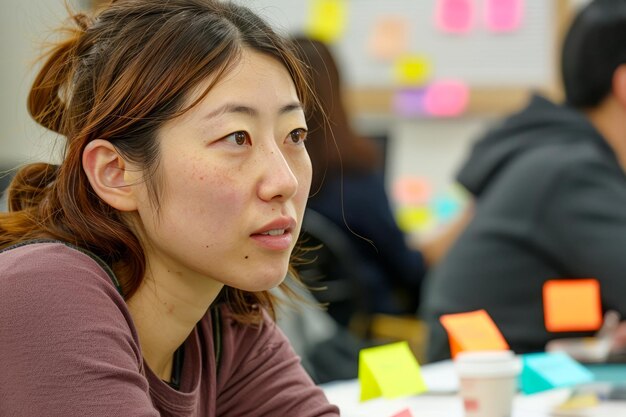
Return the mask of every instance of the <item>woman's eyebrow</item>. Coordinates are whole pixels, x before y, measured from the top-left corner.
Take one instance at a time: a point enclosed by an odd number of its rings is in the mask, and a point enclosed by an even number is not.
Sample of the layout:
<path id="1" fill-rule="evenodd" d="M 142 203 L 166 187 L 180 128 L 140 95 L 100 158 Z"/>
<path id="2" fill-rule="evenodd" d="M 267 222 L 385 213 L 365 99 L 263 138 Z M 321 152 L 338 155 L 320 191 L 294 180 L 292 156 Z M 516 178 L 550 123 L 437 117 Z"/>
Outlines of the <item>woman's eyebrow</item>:
<path id="1" fill-rule="evenodd" d="M 210 119 L 226 113 L 233 113 L 244 114 L 253 117 L 258 117 L 260 111 L 252 107 L 243 104 L 233 103 L 227 103 L 223 105 L 207 114 L 206 118 Z M 280 115 L 294 111 L 302 111 L 304 106 L 299 102 L 293 102 L 283 106 L 279 109 L 278 114 Z"/>
<path id="2" fill-rule="evenodd" d="M 301 103 L 299 102 L 294 102 L 284 106 L 279 110 L 279 114 L 283 115 L 282 114 L 294 111 L 303 111 L 303 107 Z"/>

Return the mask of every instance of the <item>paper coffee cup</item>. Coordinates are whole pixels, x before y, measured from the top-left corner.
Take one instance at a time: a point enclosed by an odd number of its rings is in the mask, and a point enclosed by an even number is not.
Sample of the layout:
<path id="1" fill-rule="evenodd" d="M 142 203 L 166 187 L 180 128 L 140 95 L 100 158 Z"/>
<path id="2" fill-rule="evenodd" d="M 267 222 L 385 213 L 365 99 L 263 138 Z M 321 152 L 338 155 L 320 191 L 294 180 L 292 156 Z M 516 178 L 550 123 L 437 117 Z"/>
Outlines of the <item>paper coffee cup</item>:
<path id="1" fill-rule="evenodd" d="M 457 355 L 454 360 L 460 383 L 460 394 L 462 398 L 466 417 L 510 417 L 512 413 L 512 406 L 514 397 L 517 390 L 517 377 L 521 371 L 521 362 L 512 351 L 477 351 L 475 352 L 462 352 Z"/>

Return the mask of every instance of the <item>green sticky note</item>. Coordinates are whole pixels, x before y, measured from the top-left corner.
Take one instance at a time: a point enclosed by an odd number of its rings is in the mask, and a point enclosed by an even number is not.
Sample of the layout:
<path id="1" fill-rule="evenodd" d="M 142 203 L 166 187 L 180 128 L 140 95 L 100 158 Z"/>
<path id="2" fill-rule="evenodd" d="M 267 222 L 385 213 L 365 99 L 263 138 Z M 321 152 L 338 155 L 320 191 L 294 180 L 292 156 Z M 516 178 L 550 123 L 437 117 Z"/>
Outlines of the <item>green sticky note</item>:
<path id="1" fill-rule="evenodd" d="M 359 364 L 358 377 L 360 385 L 360 400 L 364 401 L 378 397 L 393 398 L 424 393 L 427 389 L 418 362 L 405 341 L 395 343 L 361 350 L 359 356 Z"/>

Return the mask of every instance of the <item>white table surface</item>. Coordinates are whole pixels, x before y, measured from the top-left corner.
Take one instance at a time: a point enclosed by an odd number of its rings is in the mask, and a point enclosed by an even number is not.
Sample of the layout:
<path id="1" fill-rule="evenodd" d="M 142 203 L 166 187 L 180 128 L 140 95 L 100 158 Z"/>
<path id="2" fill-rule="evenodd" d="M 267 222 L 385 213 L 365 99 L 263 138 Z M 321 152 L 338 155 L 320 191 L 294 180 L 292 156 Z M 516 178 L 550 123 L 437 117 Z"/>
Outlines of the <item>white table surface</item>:
<path id="1" fill-rule="evenodd" d="M 461 398 L 457 394 L 458 381 L 450 361 L 422 366 L 422 374 L 430 391 L 420 395 L 390 400 L 382 398 L 375 399 L 364 402 L 359 402 L 359 385 L 357 380 L 342 381 L 325 384 L 321 386 L 330 402 L 339 406 L 342 417 L 390 417 L 406 408 L 410 409 L 414 417 L 464 417 Z M 562 412 L 554 411 L 555 407 L 565 401 L 571 393 L 571 389 L 557 389 L 531 395 L 518 394 L 514 401 L 512 417 L 626 417 L 626 402 L 602 402 L 598 406 L 581 410 Z"/>

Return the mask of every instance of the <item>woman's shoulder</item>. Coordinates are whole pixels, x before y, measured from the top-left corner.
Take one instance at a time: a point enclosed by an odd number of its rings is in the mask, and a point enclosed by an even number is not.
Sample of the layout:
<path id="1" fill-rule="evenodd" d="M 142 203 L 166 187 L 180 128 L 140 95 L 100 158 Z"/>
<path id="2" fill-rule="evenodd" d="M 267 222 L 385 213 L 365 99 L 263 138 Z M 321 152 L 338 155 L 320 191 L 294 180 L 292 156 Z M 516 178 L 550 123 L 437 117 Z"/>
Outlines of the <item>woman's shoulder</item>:
<path id="1" fill-rule="evenodd" d="M 78 249 L 59 242 L 51 242 L 47 241 L 20 245 L 0 251 L 0 291 L 3 295 L 3 301 L 0 305 L 0 320 L 9 326 L 8 317 L 32 328 L 39 328 L 45 333 L 49 331 L 73 331 L 81 329 L 95 328 L 111 320 L 115 321 L 120 330 L 132 337 L 132 321 L 125 302 L 106 270 L 96 259 Z M 41 326 L 40 323 L 48 323 L 51 327 Z"/>
<path id="2" fill-rule="evenodd" d="M 80 250 L 58 242 L 41 242 L 18 246 L 0 252 L 0 291 L 2 298 L 0 305 L 0 355 L 4 360 L 6 375 L 14 375 L 17 379 L 0 379 L 0 391 L 7 392 L 8 410 L 24 406 L 22 398 L 36 398 L 28 406 L 33 410 L 42 410 L 46 407 L 64 415 L 86 415 L 87 410 L 94 415 L 111 415 L 108 411 L 142 406 L 144 411 L 152 409 L 147 393 L 149 386 L 141 374 L 143 364 L 139 342 L 128 308 L 105 271 L 96 260 Z M 119 403 L 109 403 L 111 398 L 119 399 Z M 126 412 L 114 415 L 131 415 Z"/>
<path id="3" fill-rule="evenodd" d="M 16 290 L 20 288 L 24 289 L 54 291 L 69 286 L 78 291 L 83 287 L 101 287 L 105 290 L 115 287 L 112 278 L 101 261 L 76 248 L 59 241 L 36 241 L 36 242 L 20 244 L 0 251 L 0 286 L 8 286 Z"/>

